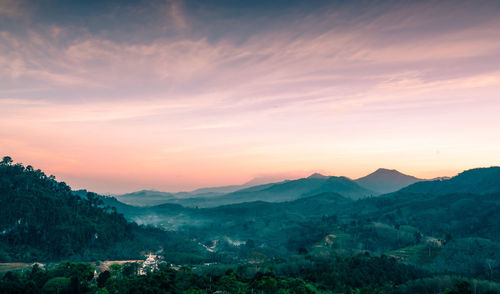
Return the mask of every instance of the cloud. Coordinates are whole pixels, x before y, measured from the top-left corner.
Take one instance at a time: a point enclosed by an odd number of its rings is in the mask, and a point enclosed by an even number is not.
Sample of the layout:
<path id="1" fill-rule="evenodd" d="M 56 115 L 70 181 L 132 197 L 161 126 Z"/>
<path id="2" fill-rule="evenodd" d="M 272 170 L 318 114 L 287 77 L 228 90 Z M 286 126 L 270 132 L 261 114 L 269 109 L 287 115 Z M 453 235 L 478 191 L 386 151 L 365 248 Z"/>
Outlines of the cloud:
<path id="1" fill-rule="evenodd" d="M 177 30 L 182 30 L 188 28 L 188 22 L 187 17 L 183 10 L 182 3 L 181 1 L 170 0 L 166 2 L 165 9 L 166 7 L 166 25 L 165 29 L 167 30 L 173 26 Z"/>
<path id="2" fill-rule="evenodd" d="M 21 0 L 0 0 L 0 15 L 13 19 L 25 17 L 27 14 L 27 12 L 25 8 L 25 1 Z"/>
<path id="3" fill-rule="evenodd" d="M 148 42 L 119 42 L 86 32 L 72 37 L 70 29 L 52 26 L 20 36 L 7 32 L 1 32 L 0 59 L 4 88 L 0 93 L 31 93 L 30 89 L 44 88 L 43 98 L 70 101 L 122 101 L 134 113 L 115 111 L 117 115 L 107 115 L 96 113 L 77 120 L 114 120 L 169 113 L 166 109 L 150 113 L 149 108 L 133 106 L 147 100 L 163 109 L 161 105 L 172 102 L 190 105 L 192 114 L 226 114 L 268 112 L 271 116 L 277 113 L 308 113 L 319 116 L 327 109 L 336 114 L 354 111 L 377 101 L 403 101 L 406 94 L 418 100 L 417 93 L 442 90 L 448 85 L 449 90 L 462 82 L 487 87 L 496 87 L 495 80 L 488 66 L 492 60 L 499 60 L 500 40 L 498 30 L 491 29 L 500 25 L 499 20 L 489 20 L 479 25 L 442 31 L 433 34 L 401 35 L 397 40 L 392 37 L 394 30 L 402 31 L 427 25 L 438 20 L 427 17 L 410 17 L 397 25 L 397 20 L 408 14 L 408 7 L 403 6 L 375 18 L 357 22 L 355 26 L 342 26 L 342 12 L 305 18 L 301 26 L 280 28 L 255 33 L 242 43 L 227 37 L 216 41 L 185 35 L 175 38 L 157 38 Z M 186 18 L 179 2 L 167 2 L 167 12 Z M 421 5 L 414 8 L 420 16 L 429 10 L 429 6 Z M 184 21 L 177 20 L 179 27 L 183 27 Z M 52 92 L 57 92 L 56 98 L 49 97 Z M 215 121 L 209 125 L 225 125 Z M 484 63 L 484 69 L 476 65 Z"/>
<path id="4" fill-rule="evenodd" d="M 269 104 L 311 100 L 313 102 L 331 95 L 332 91 L 344 97 L 357 94 L 385 82 L 385 75 L 402 75 L 409 70 L 418 71 L 424 80 L 431 71 L 436 75 L 448 75 L 445 64 L 478 62 L 473 58 L 499 58 L 496 54 L 500 48 L 498 31 L 491 28 L 500 26 L 497 20 L 480 26 L 428 35 L 404 36 L 392 41 L 392 30 L 387 31 L 395 21 L 408 13 L 408 8 L 404 7 L 399 10 L 387 12 L 374 20 L 366 20 L 353 27 L 337 26 L 340 21 L 337 15 L 324 15 L 317 18 L 306 18 L 305 23 L 296 28 L 278 28 L 253 34 L 244 42 L 237 42 L 229 38 L 222 38 L 216 41 L 184 35 L 179 38 L 160 38 L 140 43 L 117 41 L 90 34 L 77 35 L 68 40 L 69 30 L 52 26 L 44 30 L 32 31 L 26 38 L 6 32 L 1 33 L 0 60 L 2 77 L 8 79 L 10 88 L 21 83 L 24 91 L 30 85 L 39 89 L 41 84 L 52 86 L 54 90 L 61 88 L 76 88 L 93 95 L 102 88 L 111 96 L 128 96 L 132 98 L 144 95 L 164 93 L 165 99 L 189 99 L 210 92 L 221 93 L 220 101 L 231 100 L 235 106 L 240 103 L 255 104 L 267 97 Z M 399 30 L 422 26 L 420 18 L 413 16 L 395 28 Z M 179 2 L 167 2 L 167 10 L 180 18 L 186 19 Z M 464 75 L 485 74 L 479 69 L 477 73 L 463 70 L 455 74 Z M 429 9 L 422 5 L 416 10 L 421 14 Z M 177 27 L 184 27 L 185 21 L 176 20 Z M 433 20 L 426 19 L 424 25 Z M 124 84 L 128 90 L 123 93 Z"/>
<path id="5" fill-rule="evenodd" d="M 38 154 L 49 161 L 61 156 L 60 170 L 69 169 L 79 161 L 79 168 L 90 172 L 93 167 L 83 165 L 97 154 L 107 172 L 116 161 L 125 175 L 133 169 L 149 171 L 147 183 L 159 180 L 153 171 L 169 168 L 182 170 L 183 175 L 195 174 L 199 177 L 216 174 L 215 167 L 229 173 L 245 170 L 244 179 L 260 169 L 279 172 L 289 168 L 317 169 L 313 164 L 347 164 L 349 158 L 355 162 L 375 146 L 376 154 L 413 151 L 421 163 L 424 148 L 437 149 L 430 143 L 416 147 L 416 142 L 434 140 L 444 146 L 458 144 L 464 135 L 452 130 L 443 136 L 430 124 L 464 126 L 463 117 L 473 116 L 468 126 L 469 135 L 479 136 L 477 144 L 484 143 L 485 134 L 499 122 L 494 111 L 498 109 L 500 46 L 498 11 L 486 5 L 460 5 L 444 1 L 436 2 L 386 3 L 353 12 L 351 5 L 291 15 L 261 24 L 241 23 L 214 10 L 209 13 L 191 10 L 186 3 L 171 1 L 157 7 L 162 17 L 158 23 L 133 19 L 122 27 L 82 27 L 75 24 L 63 26 L 56 21 L 14 30 L 0 30 L 0 105 L 3 110 L 0 120 L 2 145 L 28 157 Z M 104 19 L 121 20 L 119 13 Z M 145 34 L 138 37 L 133 28 Z M 141 11 L 141 17 L 153 11 Z M 477 128 L 487 120 L 487 127 Z M 500 141 L 493 138 L 489 145 Z"/>

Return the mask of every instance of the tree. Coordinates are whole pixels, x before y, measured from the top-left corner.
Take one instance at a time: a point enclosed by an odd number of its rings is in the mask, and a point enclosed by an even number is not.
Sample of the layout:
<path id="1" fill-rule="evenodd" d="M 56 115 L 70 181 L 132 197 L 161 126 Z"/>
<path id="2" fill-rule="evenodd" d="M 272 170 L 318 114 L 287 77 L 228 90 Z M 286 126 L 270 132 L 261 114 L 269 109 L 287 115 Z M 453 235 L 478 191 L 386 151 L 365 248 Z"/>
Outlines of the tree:
<path id="1" fill-rule="evenodd" d="M 238 281 L 237 277 L 234 271 L 232 270 L 228 270 L 225 275 L 220 278 L 219 281 L 219 288 L 224 291 L 226 291 L 230 293 L 241 293 L 244 286 L 244 284 Z"/>
<path id="2" fill-rule="evenodd" d="M 0 164 L 5 165 L 11 165 L 13 161 L 11 157 L 9 156 L 4 156 L 2 162 L 1 160 Z"/>
<path id="3" fill-rule="evenodd" d="M 250 239 L 249 238 L 245 244 L 247 248 L 251 249 L 255 248 L 255 244 L 254 240 Z"/>
<path id="4" fill-rule="evenodd" d="M 416 244 L 419 244 L 420 243 L 423 236 L 422 233 L 418 232 L 415 232 L 414 235 Z"/>
<path id="5" fill-rule="evenodd" d="M 121 278 L 122 266 L 120 265 L 121 264 L 115 263 L 110 266 L 110 272 L 112 277 L 117 278 Z"/>
<path id="6" fill-rule="evenodd" d="M 101 273 L 100 273 L 97 279 L 97 283 L 99 288 L 103 288 L 105 285 L 107 281 L 111 276 L 111 275 L 110 271 L 107 270 Z"/>
<path id="7" fill-rule="evenodd" d="M 445 245 L 452 240 L 452 235 L 450 233 L 446 233 L 444 243 Z"/>
<path id="8" fill-rule="evenodd" d="M 278 285 L 278 281 L 273 277 L 268 275 L 264 275 L 257 283 L 256 288 L 261 290 L 265 292 L 266 293 L 275 293 L 277 289 Z"/>
<path id="9" fill-rule="evenodd" d="M 139 270 L 139 264 L 135 262 L 124 263 L 122 270 L 123 275 L 129 277 L 136 275 L 138 275 L 137 274 Z"/>
<path id="10" fill-rule="evenodd" d="M 43 287 L 43 291 L 47 293 L 59 293 L 63 290 L 67 290 L 69 288 L 70 284 L 70 278 L 62 277 L 55 277 L 46 282 L 44 286 Z"/>

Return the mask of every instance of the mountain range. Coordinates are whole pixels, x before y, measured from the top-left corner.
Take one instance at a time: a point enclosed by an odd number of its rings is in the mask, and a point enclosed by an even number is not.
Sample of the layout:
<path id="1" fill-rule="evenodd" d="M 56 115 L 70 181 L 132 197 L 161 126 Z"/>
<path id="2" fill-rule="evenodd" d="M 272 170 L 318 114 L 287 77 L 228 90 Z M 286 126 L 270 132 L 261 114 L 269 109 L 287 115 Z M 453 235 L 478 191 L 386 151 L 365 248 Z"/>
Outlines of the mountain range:
<path id="1" fill-rule="evenodd" d="M 253 260 L 257 257 L 282 258 L 308 252 L 314 256 L 320 256 L 329 250 L 353 254 L 364 253 L 390 256 L 402 262 L 423 265 L 437 271 L 465 274 L 481 274 L 490 263 L 494 273 L 499 269 L 492 261 L 500 259 L 500 213 L 500 167 L 481 168 L 465 171 L 449 179 L 416 182 L 396 191 L 374 197 L 376 193 L 345 177 L 334 177 L 314 174 L 306 178 L 254 186 L 218 196 L 201 198 L 183 198 L 145 191 L 137 197 L 183 202 L 138 207 L 122 203 L 116 198 L 97 195 L 83 190 L 73 191 L 65 184 L 45 175 L 41 171 L 19 165 L 0 164 L 0 261 L 25 261 L 70 259 L 83 260 L 137 257 L 141 252 L 163 248 L 165 257 L 180 264 L 221 261 L 232 263 Z M 389 175 L 396 179 L 409 179 L 393 171 L 379 170 L 363 180 Z M 136 195 L 126 195 L 133 200 Z"/>
<path id="2" fill-rule="evenodd" d="M 346 180 L 341 177 L 314 176 L 298 180 L 247 188 L 243 192 L 267 191 L 278 194 L 297 189 L 302 196 L 295 199 L 271 202 L 258 200 L 204 208 L 190 207 L 169 203 L 151 207 L 123 207 L 119 209 L 130 220 L 143 224 L 149 224 L 169 230 L 185 230 L 211 245 L 210 250 L 224 250 L 248 241 L 256 244 L 261 252 L 272 255 L 289 254 L 303 248 L 316 251 L 328 246 L 341 250 L 364 250 L 372 252 L 383 252 L 402 261 L 426 265 L 440 271 L 466 273 L 483 271 L 485 264 L 500 257 L 500 239 L 498 233 L 500 229 L 500 186 L 500 168 L 482 168 L 466 171 L 449 179 L 415 183 L 397 191 L 375 197 L 366 197 L 355 200 L 333 192 L 322 192 L 313 195 L 303 194 L 314 189 L 302 190 L 304 184 L 314 184 L 317 190 L 340 187 L 335 185 Z"/>
<path id="3" fill-rule="evenodd" d="M 172 199 L 199 198 L 207 198 L 219 196 L 254 186 L 259 186 L 271 183 L 282 178 L 281 176 L 260 176 L 240 185 L 231 185 L 214 187 L 200 188 L 192 191 L 171 193 L 169 192 L 163 192 L 155 190 L 143 190 L 114 196 L 124 203 L 135 206 L 152 206 L 164 203 L 182 201 Z"/>
<path id="4" fill-rule="evenodd" d="M 203 188 L 188 192 L 172 193 L 146 190 L 115 196 L 120 202 L 135 206 L 152 206 L 164 203 L 173 203 L 191 207 L 208 207 L 253 201 L 263 201 L 274 202 L 289 201 L 322 193 L 336 193 L 351 199 L 359 199 L 397 191 L 402 188 L 422 180 L 399 172 L 395 170 L 379 169 L 364 177 L 354 180 L 344 177 L 327 176 L 317 173 L 313 173 L 308 177 L 295 180 L 288 180 L 257 185 L 251 185 L 259 181 L 251 181 L 242 185 L 237 185 L 207 188 Z"/>
<path id="5" fill-rule="evenodd" d="M 164 198 L 164 203 L 178 204 L 189 207 L 213 207 L 223 205 L 255 201 L 280 202 L 289 201 L 322 193 L 329 192 L 337 193 L 343 196 L 353 199 L 357 199 L 376 195 L 376 193 L 360 186 L 356 182 L 345 177 L 308 177 L 295 180 L 289 180 L 277 183 L 273 183 L 255 186 L 224 194 L 210 197 L 204 197 L 201 195 L 195 195 L 189 198 L 173 198 L 168 195 Z M 144 201 L 153 202 L 152 198 L 146 197 Z M 121 201 L 121 195 L 116 198 Z M 154 201 L 158 201 L 155 195 Z"/>

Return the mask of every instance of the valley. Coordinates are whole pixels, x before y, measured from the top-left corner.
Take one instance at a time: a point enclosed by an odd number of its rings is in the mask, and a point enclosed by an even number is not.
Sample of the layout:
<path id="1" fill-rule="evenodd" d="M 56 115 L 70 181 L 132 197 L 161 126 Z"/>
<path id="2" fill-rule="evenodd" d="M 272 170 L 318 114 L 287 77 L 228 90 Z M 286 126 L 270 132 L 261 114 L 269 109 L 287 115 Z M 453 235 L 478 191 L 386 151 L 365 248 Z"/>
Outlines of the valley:
<path id="1" fill-rule="evenodd" d="M 51 264 L 44 270 L 50 272 L 59 266 L 57 261 L 89 262 L 97 274 L 109 271 L 111 265 L 132 267 L 138 276 L 168 268 L 177 271 L 186 266 L 201 275 L 227 268 L 242 267 L 254 277 L 258 273 L 275 267 L 274 274 L 305 277 L 303 272 L 289 272 L 296 264 L 314 260 L 315 269 L 321 268 L 320 264 L 330 259 L 347 262 L 346 258 L 367 258 L 367 264 L 389 258 L 391 263 L 413 268 L 417 277 L 438 277 L 449 273 L 473 279 L 494 281 L 500 278 L 500 226 L 500 168 L 496 167 L 469 170 L 449 179 L 428 181 L 418 180 L 401 189 L 385 194 L 378 194 L 347 178 L 318 176 L 248 187 L 216 196 L 210 195 L 181 198 L 172 194 L 144 191 L 116 197 L 104 196 L 82 190 L 75 191 L 38 171 L 18 165 L 3 164 L 0 168 L 3 176 L 1 184 L 2 218 L 0 255 L 3 272 L 28 272 L 34 263 Z M 408 177 L 391 172 L 393 182 L 389 181 L 386 170 L 380 170 L 386 178 L 383 190 L 407 183 Z M 51 241 L 60 244 L 54 252 L 43 248 Z M 110 262 L 108 257 L 120 257 L 123 262 Z M 345 279 L 341 287 L 355 287 Z M 330 289 L 321 282 L 313 287 Z M 135 206 L 119 202 L 122 197 Z M 46 206 L 48 200 L 60 204 Z M 53 217 L 57 217 L 57 227 L 53 226 Z M 324 281 L 310 276 L 310 281 Z M 380 179 L 378 171 L 371 175 Z M 136 263 L 129 259 L 144 260 Z M 370 176 L 363 179 L 369 182 Z"/>

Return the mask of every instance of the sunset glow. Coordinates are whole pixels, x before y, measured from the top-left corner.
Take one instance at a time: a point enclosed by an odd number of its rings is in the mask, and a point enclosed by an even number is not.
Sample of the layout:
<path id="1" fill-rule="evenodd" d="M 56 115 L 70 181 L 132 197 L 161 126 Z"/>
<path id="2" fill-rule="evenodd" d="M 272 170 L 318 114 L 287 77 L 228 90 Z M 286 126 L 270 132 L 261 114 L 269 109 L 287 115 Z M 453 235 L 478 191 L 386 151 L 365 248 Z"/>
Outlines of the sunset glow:
<path id="1" fill-rule="evenodd" d="M 239 184 L 261 175 L 280 175 L 284 178 L 304 176 L 314 172 L 358 178 L 383 166 L 423 178 L 452 175 L 469 168 L 500 165 L 500 1 L 373 1 L 255 1 L 133 1 L 125 2 L 94 1 L 84 9 L 71 1 L 51 1 L 41 5 L 20 1 L 0 0 L 0 154 L 44 170 L 75 188 L 85 188 L 102 193 L 120 193 L 143 189 L 178 191 L 210 186 Z"/>

